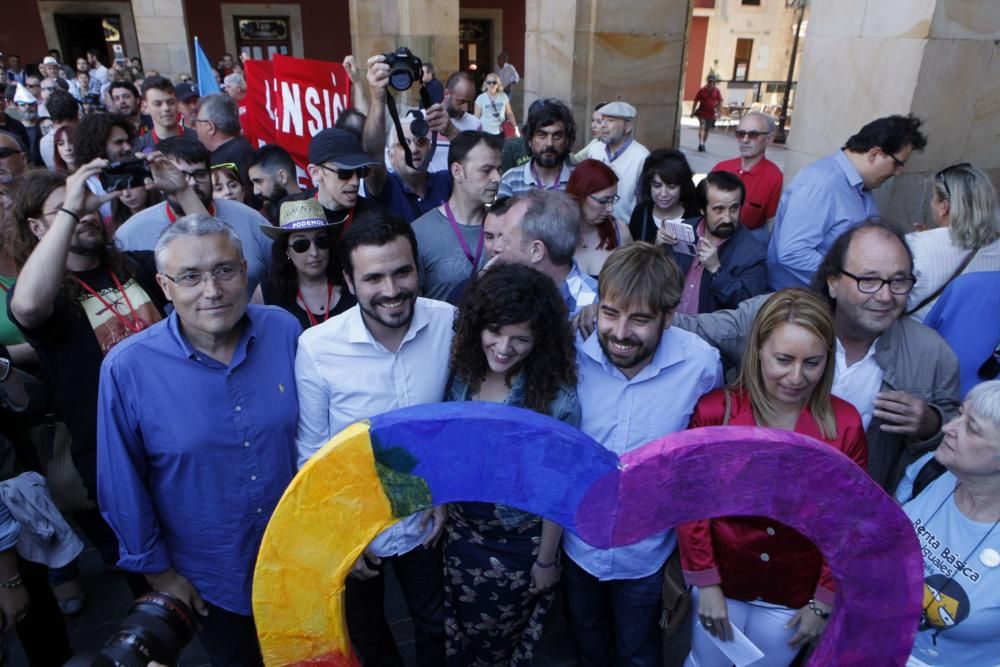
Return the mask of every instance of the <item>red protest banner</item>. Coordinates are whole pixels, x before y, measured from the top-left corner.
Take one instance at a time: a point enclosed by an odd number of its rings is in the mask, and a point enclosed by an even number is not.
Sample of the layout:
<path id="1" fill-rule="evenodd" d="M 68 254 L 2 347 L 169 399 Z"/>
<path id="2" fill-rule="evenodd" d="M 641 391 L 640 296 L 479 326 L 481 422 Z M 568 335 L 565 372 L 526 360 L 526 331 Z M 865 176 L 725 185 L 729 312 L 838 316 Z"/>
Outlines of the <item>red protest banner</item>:
<path id="1" fill-rule="evenodd" d="M 271 61 L 255 60 L 245 60 L 244 71 L 247 84 L 247 94 L 240 104 L 240 118 L 245 137 L 254 148 L 275 142 L 275 111 L 271 103 L 273 82 L 273 70 Z"/>
<path id="2" fill-rule="evenodd" d="M 333 126 L 341 112 L 350 107 L 351 83 L 346 71 L 340 63 L 294 58 L 276 54 L 270 62 L 249 60 L 244 63 L 247 82 L 246 113 L 240 117 L 247 138 L 255 147 L 268 143 L 277 143 L 287 150 L 304 174 L 308 162 L 308 147 L 312 136 L 322 130 Z"/>

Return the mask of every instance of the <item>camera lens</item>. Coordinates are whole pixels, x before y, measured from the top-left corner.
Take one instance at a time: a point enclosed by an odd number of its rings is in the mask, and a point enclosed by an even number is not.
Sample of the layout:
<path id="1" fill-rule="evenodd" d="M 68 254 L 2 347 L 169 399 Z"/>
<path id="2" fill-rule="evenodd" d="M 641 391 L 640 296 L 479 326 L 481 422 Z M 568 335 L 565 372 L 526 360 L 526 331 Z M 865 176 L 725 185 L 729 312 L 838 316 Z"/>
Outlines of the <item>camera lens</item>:
<path id="1" fill-rule="evenodd" d="M 145 667 L 150 660 L 166 664 L 177 664 L 181 652 L 194 636 L 197 627 L 193 611 L 179 599 L 165 593 L 152 593 L 141 596 L 134 602 L 122 624 L 106 643 L 100 654 L 121 667 Z"/>
<path id="2" fill-rule="evenodd" d="M 391 71 L 390 76 L 390 84 L 396 91 L 404 91 L 409 89 L 413 83 L 412 73 L 408 69 L 399 68 Z"/>
<path id="3" fill-rule="evenodd" d="M 426 121 L 422 118 L 414 118 L 410 123 L 410 131 L 415 138 L 419 138 L 426 137 L 429 132 L 429 127 Z"/>

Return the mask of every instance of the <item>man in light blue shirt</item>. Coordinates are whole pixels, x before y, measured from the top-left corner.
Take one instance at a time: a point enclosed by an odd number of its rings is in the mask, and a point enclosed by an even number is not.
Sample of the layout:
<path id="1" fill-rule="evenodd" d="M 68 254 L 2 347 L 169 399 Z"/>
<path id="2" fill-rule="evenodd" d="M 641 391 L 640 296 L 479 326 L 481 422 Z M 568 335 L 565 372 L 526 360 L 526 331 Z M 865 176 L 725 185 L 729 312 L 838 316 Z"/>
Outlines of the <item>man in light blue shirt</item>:
<path id="1" fill-rule="evenodd" d="M 719 353 L 697 336 L 669 326 L 683 289 L 683 274 L 674 262 L 652 244 L 636 243 L 615 250 L 606 261 L 599 277 L 599 306 L 596 331 L 587 338 L 576 340 L 580 377 L 578 389 L 582 415 L 581 429 L 608 449 L 620 455 L 663 436 L 686 428 L 699 398 L 723 383 Z M 619 665 L 662 666 L 662 645 L 659 628 L 664 565 L 678 543 L 672 529 L 630 545 L 608 549 L 595 549 L 568 531 L 564 537 L 564 578 L 570 627 L 576 640 L 578 656 L 583 667 Z"/>
<path id="2" fill-rule="evenodd" d="M 768 250 L 768 282 L 771 290 L 793 287 L 807 288 L 822 259 L 833 243 L 847 228 L 880 214 L 871 192 L 900 173 L 913 152 L 925 148 L 927 138 L 920 131 L 921 120 L 913 116 L 894 116 L 873 120 L 849 139 L 841 150 L 806 167 L 796 176 L 782 195 L 776 216 L 776 222 Z"/>
<path id="3" fill-rule="evenodd" d="M 295 369 L 300 411 L 296 438 L 301 466 L 333 436 L 352 423 L 395 409 L 440 401 L 444 398 L 455 308 L 445 302 L 418 298 L 417 242 L 410 225 L 381 211 L 361 212 L 337 243 L 348 286 L 359 303 L 342 314 L 308 330 L 300 339 Z M 384 615 L 382 560 L 391 559 L 414 623 L 418 667 L 431 667 L 444 664 L 443 557 L 437 543 L 444 526 L 444 507 L 411 515 L 378 534 L 355 564 L 346 586 L 346 614 L 350 638 L 367 665 L 404 665 Z"/>

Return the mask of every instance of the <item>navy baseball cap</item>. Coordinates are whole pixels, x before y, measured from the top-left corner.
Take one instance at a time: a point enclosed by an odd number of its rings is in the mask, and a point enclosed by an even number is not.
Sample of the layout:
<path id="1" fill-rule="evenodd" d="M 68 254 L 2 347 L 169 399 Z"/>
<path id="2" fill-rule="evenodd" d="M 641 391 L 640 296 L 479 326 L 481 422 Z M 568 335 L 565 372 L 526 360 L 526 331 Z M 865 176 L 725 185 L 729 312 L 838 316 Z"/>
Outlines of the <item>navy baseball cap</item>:
<path id="1" fill-rule="evenodd" d="M 176 85 L 175 90 L 175 98 L 181 102 L 186 102 L 192 98 L 199 98 L 200 94 L 197 87 L 193 84 L 188 82 L 184 82 Z"/>
<path id="2" fill-rule="evenodd" d="M 334 128 L 327 128 L 314 135 L 309 145 L 308 154 L 309 163 L 319 165 L 330 163 L 341 168 L 353 169 L 363 166 L 371 166 L 381 164 L 365 152 L 357 136 L 346 130 Z"/>

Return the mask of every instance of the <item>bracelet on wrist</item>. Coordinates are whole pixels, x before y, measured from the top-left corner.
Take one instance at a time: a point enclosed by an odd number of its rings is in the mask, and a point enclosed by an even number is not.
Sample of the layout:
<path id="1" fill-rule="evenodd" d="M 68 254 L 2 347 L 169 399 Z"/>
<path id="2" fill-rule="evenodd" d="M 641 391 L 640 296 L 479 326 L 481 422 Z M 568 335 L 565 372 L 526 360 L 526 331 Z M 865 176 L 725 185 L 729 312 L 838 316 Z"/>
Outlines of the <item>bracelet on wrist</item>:
<path id="1" fill-rule="evenodd" d="M 22 585 L 23 581 L 22 577 L 20 573 L 13 576 L 5 581 L 0 582 L 0 588 L 5 588 L 9 589 L 16 588 Z"/>
<path id="2" fill-rule="evenodd" d="M 816 606 L 816 602 L 815 599 L 811 599 L 808 603 L 808 608 L 813 611 L 814 614 L 825 620 L 829 619 L 831 612 L 822 610 Z"/>
<path id="3" fill-rule="evenodd" d="M 70 216 L 79 224 L 82 221 L 79 215 L 68 209 L 63 207 L 59 207 L 58 211 L 63 212 Z"/>
<path id="4" fill-rule="evenodd" d="M 555 560 L 548 563 L 545 563 L 537 559 L 534 564 L 543 569 L 547 569 L 551 568 L 555 566 L 557 561 Z"/>

